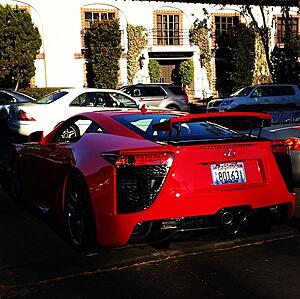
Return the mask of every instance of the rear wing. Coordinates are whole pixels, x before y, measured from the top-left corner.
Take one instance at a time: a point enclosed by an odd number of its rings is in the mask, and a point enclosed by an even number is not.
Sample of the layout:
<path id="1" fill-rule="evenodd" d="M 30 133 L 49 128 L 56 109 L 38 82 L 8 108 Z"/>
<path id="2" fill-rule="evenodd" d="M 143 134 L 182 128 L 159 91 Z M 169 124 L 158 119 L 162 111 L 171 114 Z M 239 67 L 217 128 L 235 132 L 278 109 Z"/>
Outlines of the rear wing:
<path id="1" fill-rule="evenodd" d="M 233 130 L 245 132 L 248 131 L 250 135 L 253 129 L 259 129 L 258 136 L 260 136 L 262 128 L 271 126 L 272 118 L 270 114 L 266 113 L 244 112 L 217 112 L 213 113 L 191 114 L 181 116 L 177 116 L 158 124 L 153 124 L 153 131 L 172 131 L 173 127 L 177 124 L 193 122 L 200 121 L 208 121 L 228 128 Z"/>

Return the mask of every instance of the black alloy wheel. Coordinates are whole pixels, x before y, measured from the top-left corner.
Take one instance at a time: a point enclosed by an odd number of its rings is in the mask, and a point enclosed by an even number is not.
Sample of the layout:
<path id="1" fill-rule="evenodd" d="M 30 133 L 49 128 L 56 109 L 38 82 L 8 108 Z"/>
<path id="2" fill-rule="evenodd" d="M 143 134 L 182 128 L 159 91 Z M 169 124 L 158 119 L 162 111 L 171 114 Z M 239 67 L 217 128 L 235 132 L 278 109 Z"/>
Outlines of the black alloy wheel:
<path id="1" fill-rule="evenodd" d="M 93 218 L 92 208 L 90 202 L 87 187 L 83 179 L 79 174 L 75 174 L 70 176 L 68 180 L 66 189 L 65 198 L 64 214 L 65 222 L 65 226 L 67 237 L 74 248 L 80 251 L 91 249 L 95 244 L 95 228 Z"/>
<path id="2" fill-rule="evenodd" d="M 70 139 L 75 138 L 79 136 L 80 136 L 80 131 L 77 125 L 73 124 L 71 125 L 66 129 L 62 132 L 61 137 L 63 139 Z"/>

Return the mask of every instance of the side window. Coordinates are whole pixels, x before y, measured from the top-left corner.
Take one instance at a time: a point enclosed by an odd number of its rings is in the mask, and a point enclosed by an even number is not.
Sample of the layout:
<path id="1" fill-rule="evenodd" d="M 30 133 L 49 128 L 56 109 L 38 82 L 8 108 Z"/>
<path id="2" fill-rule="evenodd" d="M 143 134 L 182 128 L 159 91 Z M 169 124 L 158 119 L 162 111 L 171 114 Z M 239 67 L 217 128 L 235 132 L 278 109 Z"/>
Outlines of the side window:
<path id="1" fill-rule="evenodd" d="M 143 96 L 147 97 L 154 96 L 165 96 L 166 94 L 165 92 L 161 87 L 157 86 L 146 86 L 142 88 L 141 87 L 142 95 Z"/>
<path id="2" fill-rule="evenodd" d="M 252 92 L 251 97 L 261 97 L 262 95 L 262 89 L 263 88 L 259 87 L 257 88 Z"/>
<path id="3" fill-rule="evenodd" d="M 98 124 L 91 120 L 87 118 L 83 117 L 77 117 L 69 120 L 64 123 L 52 138 L 50 142 L 75 142 L 79 140 L 85 133 L 92 133 L 103 132 L 103 130 Z"/>
<path id="4" fill-rule="evenodd" d="M 295 95 L 295 91 L 293 87 L 291 86 L 282 86 L 282 95 Z"/>
<path id="5" fill-rule="evenodd" d="M 75 98 L 70 104 L 70 106 L 84 106 L 84 104 L 86 101 L 86 93 L 85 93 L 83 94 L 82 94 Z"/>

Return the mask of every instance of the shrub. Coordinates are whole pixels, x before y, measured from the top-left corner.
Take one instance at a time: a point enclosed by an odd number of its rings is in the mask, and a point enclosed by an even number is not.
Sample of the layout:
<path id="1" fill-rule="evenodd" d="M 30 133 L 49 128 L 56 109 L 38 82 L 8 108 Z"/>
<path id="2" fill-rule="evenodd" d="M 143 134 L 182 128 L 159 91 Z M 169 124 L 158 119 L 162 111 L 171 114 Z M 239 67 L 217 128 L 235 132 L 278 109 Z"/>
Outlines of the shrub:
<path id="1" fill-rule="evenodd" d="M 148 68 L 150 79 L 152 83 L 156 83 L 160 82 L 161 75 L 160 66 L 160 65 L 157 60 L 152 60 L 154 59 L 150 60 L 148 64 Z"/>

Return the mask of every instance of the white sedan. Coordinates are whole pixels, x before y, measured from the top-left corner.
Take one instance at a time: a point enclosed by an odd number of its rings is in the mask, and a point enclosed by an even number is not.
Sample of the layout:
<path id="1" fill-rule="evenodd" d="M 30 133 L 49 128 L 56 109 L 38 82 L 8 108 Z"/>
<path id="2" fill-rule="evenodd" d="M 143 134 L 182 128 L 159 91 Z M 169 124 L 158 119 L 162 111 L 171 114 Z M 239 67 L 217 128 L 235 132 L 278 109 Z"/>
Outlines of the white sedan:
<path id="1" fill-rule="evenodd" d="M 7 122 L 8 129 L 12 132 L 27 136 L 36 131 L 43 131 L 46 136 L 58 123 L 78 113 L 92 111 L 112 109 L 120 108 L 124 109 L 131 108 L 139 108 L 139 103 L 128 95 L 118 90 L 110 89 L 80 88 L 70 88 L 56 91 L 33 103 L 27 103 L 15 105 L 11 104 L 9 111 L 9 116 Z"/>

